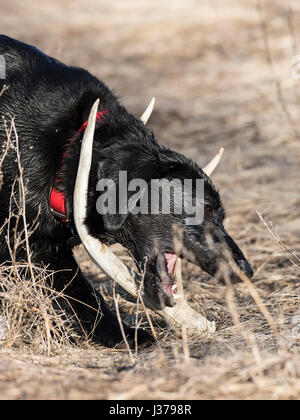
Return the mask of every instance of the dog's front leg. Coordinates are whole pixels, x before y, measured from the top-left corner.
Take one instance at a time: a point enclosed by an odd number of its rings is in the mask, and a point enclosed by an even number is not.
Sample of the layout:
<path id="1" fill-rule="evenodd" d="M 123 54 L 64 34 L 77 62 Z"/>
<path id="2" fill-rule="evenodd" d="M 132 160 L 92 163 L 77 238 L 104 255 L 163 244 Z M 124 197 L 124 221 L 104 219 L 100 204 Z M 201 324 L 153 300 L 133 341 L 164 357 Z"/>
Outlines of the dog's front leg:
<path id="1" fill-rule="evenodd" d="M 58 292 L 63 292 L 63 296 L 59 298 L 62 306 L 70 315 L 74 315 L 80 325 L 84 330 L 85 334 L 94 341 L 105 345 L 109 347 L 124 347 L 125 345 L 119 322 L 117 318 L 108 307 L 100 293 L 94 289 L 88 280 L 84 277 L 71 253 L 70 249 L 60 250 L 59 254 L 63 256 L 63 263 L 56 260 L 56 264 L 51 263 L 51 270 L 53 270 L 53 286 Z M 131 348 L 135 348 L 135 330 L 124 325 L 125 336 Z M 148 342 L 152 342 L 152 338 L 146 331 L 138 330 L 138 345 L 144 345 Z"/>

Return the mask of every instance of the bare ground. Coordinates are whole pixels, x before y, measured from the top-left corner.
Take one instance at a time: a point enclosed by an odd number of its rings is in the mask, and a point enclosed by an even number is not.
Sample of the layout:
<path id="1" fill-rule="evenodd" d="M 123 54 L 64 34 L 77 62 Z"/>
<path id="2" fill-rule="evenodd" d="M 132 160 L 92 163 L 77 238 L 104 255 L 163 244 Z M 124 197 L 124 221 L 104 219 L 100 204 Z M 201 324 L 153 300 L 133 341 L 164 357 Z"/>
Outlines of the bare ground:
<path id="1" fill-rule="evenodd" d="M 300 52 L 299 36 L 300 6 L 296 0 L 284 5 L 278 0 L 261 2 L 262 10 L 252 0 L 166 1 L 118 1 L 107 3 L 102 0 L 72 1 L 45 0 L 39 3 L 32 1 L 1 0 L 1 32 L 34 44 L 43 50 L 70 64 L 83 66 L 102 79 L 116 92 L 131 112 L 140 115 L 151 97 L 157 97 L 157 106 L 150 123 L 161 142 L 187 155 L 203 166 L 223 144 L 226 152 L 223 162 L 214 176 L 215 183 L 221 192 L 227 213 L 227 228 L 245 252 L 255 269 L 255 285 L 274 322 L 273 330 L 244 284 L 238 285 L 233 292 L 193 266 L 186 263 L 183 270 L 186 292 L 192 305 L 217 323 L 217 334 L 208 338 L 191 337 L 186 344 L 174 335 L 154 316 L 153 322 L 160 341 L 152 348 L 134 355 L 134 364 L 126 351 L 110 350 L 84 342 L 77 346 L 64 343 L 57 347 L 43 341 L 21 345 L 19 340 L 8 340 L 0 350 L 0 399 L 253 399 L 300 399 L 300 264 L 300 194 L 300 126 L 299 109 L 300 82 L 293 71 L 291 59 Z M 96 286 L 101 288 L 112 305 L 111 284 L 100 276 L 81 251 L 82 265 Z M 134 324 L 137 306 L 122 295 L 121 303 L 122 317 L 126 322 Z M 260 212 L 277 237 L 276 241 L 255 212 Z M 289 249 L 284 249 L 279 240 Z"/>

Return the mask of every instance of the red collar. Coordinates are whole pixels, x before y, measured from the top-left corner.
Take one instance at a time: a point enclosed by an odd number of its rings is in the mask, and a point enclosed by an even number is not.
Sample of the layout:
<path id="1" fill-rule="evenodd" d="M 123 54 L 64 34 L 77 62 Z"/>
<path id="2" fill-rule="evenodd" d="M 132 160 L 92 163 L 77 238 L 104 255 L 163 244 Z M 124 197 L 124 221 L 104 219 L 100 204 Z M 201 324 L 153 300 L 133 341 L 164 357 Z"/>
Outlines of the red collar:
<path id="1" fill-rule="evenodd" d="M 54 216 L 55 216 L 61 220 L 61 222 L 65 223 L 69 222 L 70 218 L 70 213 L 72 212 L 68 208 L 67 203 L 66 196 L 64 192 L 59 191 L 58 187 L 61 181 L 59 174 L 55 180 L 54 185 L 51 189 L 50 194 L 50 209 Z M 74 142 L 78 136 L 75 136 L 70 142 L 65 152 L 62 157 L 60 168 L 61 169 L 63 165 L 65 159 L 68 155 L 70 147 Z M 97 114 L 96 122 L 100 122 L 107 111 L 102 111 Z M 85 130 L 87 124 L 87 120 L 83 125 L 78 131 L 77 133 L 80 134 Z"/>

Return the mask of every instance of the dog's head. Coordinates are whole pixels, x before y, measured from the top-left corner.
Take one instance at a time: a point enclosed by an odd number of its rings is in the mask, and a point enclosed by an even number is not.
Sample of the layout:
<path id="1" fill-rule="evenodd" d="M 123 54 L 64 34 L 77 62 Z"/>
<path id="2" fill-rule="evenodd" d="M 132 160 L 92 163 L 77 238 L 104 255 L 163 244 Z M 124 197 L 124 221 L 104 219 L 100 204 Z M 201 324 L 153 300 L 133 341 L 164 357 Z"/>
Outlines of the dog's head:
<path id="1" fill-rule="evenodd" d="M 178 256 L 195 264 L 214 277 L 218 272 L 220 263 L 227 264 L 231 280 L 236 283 L 239 279 L 232 269 L 230 259 L 233 259 L 240 269 L 250 278 L 253 274 L 252 269 L 238 246 L 229 235 L 223 225 L 225 213 L 219 194 L 209 177 L 193 162 L 182 155 L 158 145 L 151 131 L 131 117 L 130 124 L 115 132 L 110 126 L 110 140 L 103 143 L 104 134 L 102 126 L 101 139 L 101 149 L 97 153 L 97 169 L 94 168 L 90 184 L 97 191 L 97 195 L 91 194 L 86 222 L 92 235 L 109 244 L 117 242 L 123 245 L 133 257 L 139 269 L 144 272 L 144 290 L 148 300 L 158 307 L 173 306 L 175 302 L 174 297 L 173 272 Z M 95 138 L 101 134 L 96 131 Z"/>

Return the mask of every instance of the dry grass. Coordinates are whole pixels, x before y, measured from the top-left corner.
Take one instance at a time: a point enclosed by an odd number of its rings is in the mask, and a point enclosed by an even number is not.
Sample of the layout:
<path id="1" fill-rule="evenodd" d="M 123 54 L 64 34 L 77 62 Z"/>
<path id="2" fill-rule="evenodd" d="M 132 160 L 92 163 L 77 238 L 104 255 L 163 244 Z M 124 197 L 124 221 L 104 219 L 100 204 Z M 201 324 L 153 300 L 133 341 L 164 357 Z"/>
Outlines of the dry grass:
<path id="1" fill-rule="evenodd" d="M 0 398 L 23 399 L 55 398 L 156 399 L 299 399 L 300 395 L 300 274 L 299 265 L 300 247 L 299 174 L 300 154 L 299 131 L 300 81 L 292 77 L 292 58 L 300 52 L 299 36 L 300 10 L 298 2 L 294 0 L 287 6 L 278 0 L 262 1 L 260 10 L 252 0 L 213 0 L 205 2 L 168 0 L 164 2 L 116 1 L 109 5 L 102 0 L 74 1 L 45 1 L 39 5 L 31 0 L 21 5 L 17 0 L 2 0 L 1 10 L 5 18 L 1 25 L 3 32 L 32 43 L 67 62 L 85 67 L 103 79 L 118 93 L 129 110 L 139 116 L 152 96 L 157 97 L 157 106 L 150 123 L 162 143 L 186 154 L 203 165 L 224 145 L 226 149 L 223 163 L 214 177 L 228 211 L 227 228 L 247 254 L 255 269 L 255 285 L 260 301 L 255 302 L 246 284 L 241 284 L 234 288 L 223 286 L 190 264 L 184 264 L 183 275 L 185 291 L 192 305 L 217 323 L 218 332 L 210 340 L 191 337 L 183 341 L 177 337 L 155 316 L 151 316 L 159 344 L 144 352 L 129 355 L 127 351 L 109 350 L 84 341 L 75 346 L 65 339 L 74 332 L 64 318 L 53 312 L 51 302 L 57 296 L 45 294 L 43 279 L 47 273 L 40 269 L 33 272 L 38 281 L 30 284 L 24 280 L 28 274 L 20 263 L 0 267 L 1 284 L 7 289 L 5 312 L 13 327 L 0 352 Z M 82 250 L 78 250 L 82 267 L 93 283 L 102 290 L 109 304 L 114 307 L 112 284 L 92 267 Z M 126 294 L 117 289 L 119 310 L 123 320 L 134 326 L 137 321 L 137 307 Z M 149 324 L 140 304 L 137 322 L 148 328 Z M 257 215 L 257 211 L 263 215 L 264 224 Z M 265 319 L 268 312 L 272 320 Z"/>
<path id="2" fill-rule="evenodd" d="M 26 213 L 26 187 L 23 182 L 23 171 L 20 158 L 18 137 L 13 119 L 8 123 L 4 118 L 3 122 L 6 132 L 6 139 L 3 146 L 3 152 L 0 163 L 0 174 L 1 172 L 1 164 L 8 153 L 13 153 L 18 164 L 19 175 L 15 181 L 10 199 L 10 210 L 8 218 L 0 229 L 0 233 L 5 240 L 9 249 L 10 259 L 0 265 L 0 313 L 3 321 L 3 316 L 6 322 L 2 325 L 0 345 L 7 349 L 29 347 L 33 352 L 49 354 L 57 349 L 61 352 L 62 347 L 78 340 L 78 334 L 76 334 L 72 319 L 67 319 L 59 302 L 65 298 L 64 293 L 58 293 L 51 289 L 53 272 L 48 271 L 46 267 L 38 267 L 32 264 L 29 239 L 38 226 L 36 219 L 31 226 L 27 224 Z M 22 261 L 18 261 L 18 252 L 21 247 L 27 249 L 27 259 Z"/>

